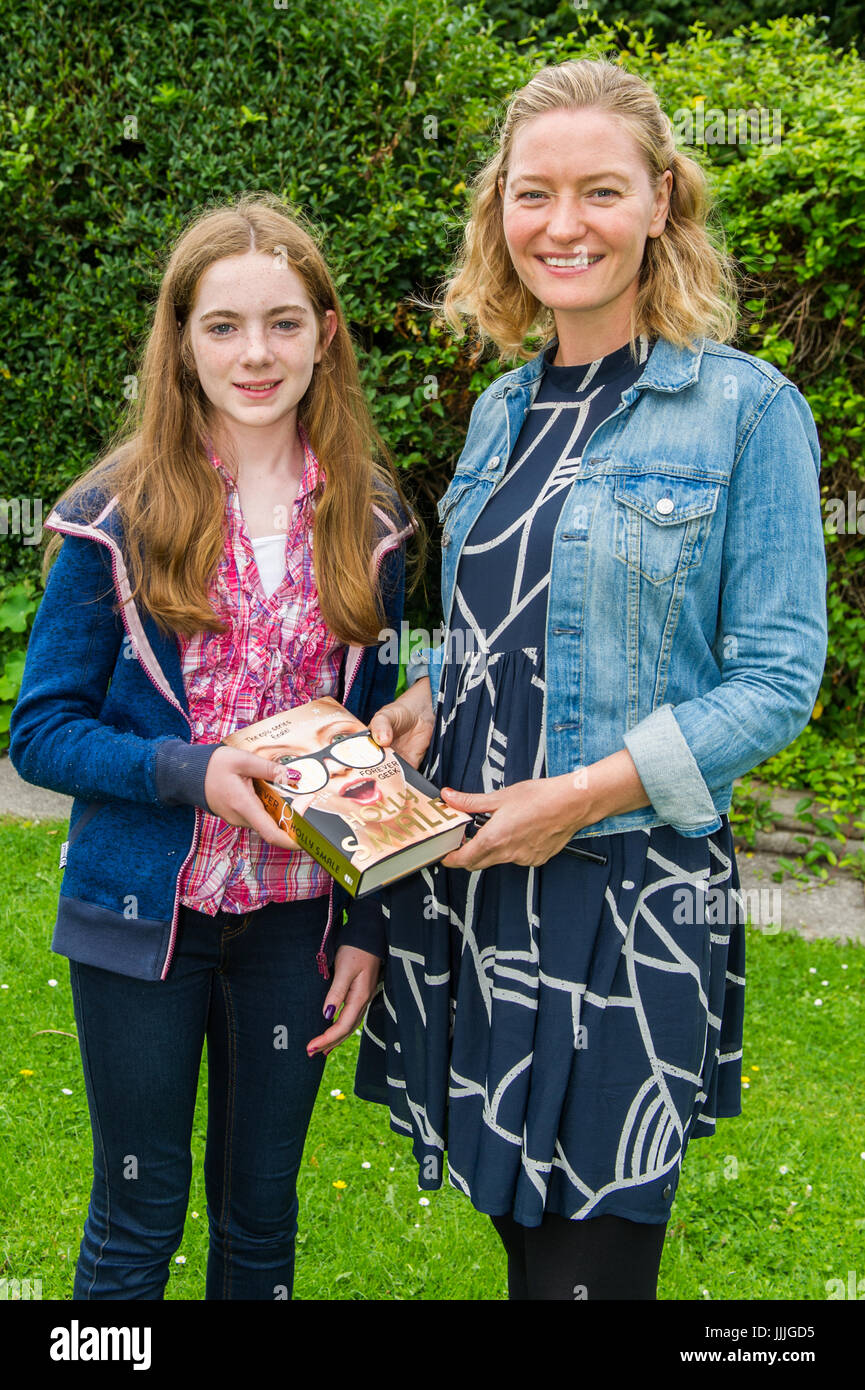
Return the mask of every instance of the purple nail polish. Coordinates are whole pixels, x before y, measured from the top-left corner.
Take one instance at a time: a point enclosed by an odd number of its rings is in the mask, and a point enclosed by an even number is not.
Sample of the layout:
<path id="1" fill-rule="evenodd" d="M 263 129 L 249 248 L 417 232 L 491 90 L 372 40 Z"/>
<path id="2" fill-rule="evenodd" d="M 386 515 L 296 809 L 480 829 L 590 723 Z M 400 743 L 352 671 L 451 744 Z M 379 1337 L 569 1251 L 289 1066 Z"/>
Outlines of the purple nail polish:
<path id="1" fill-rule="evenodd" d="M 324 1011 L 324 1016 L 328 1022 L 332 1020 L 335 1012 L 335 1005 L 329 1005 Z"/>

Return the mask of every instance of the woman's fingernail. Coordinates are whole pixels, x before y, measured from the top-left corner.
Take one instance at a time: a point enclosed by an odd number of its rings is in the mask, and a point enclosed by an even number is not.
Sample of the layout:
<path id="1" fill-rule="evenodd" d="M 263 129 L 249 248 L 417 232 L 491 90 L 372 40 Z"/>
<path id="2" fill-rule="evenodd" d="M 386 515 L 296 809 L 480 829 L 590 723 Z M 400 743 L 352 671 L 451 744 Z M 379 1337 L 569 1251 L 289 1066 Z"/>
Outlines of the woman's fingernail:
<path id="1" fill-rule="evenodd" d="M 329 1005 L 324 1011 L 324 1016 L 327 1021 L 331 1021 L 334 1015 L 335 1011 L 335 1005 Z"/>
<path id="2" fill-rule="evenodd" d="M 313 1048 L 308 1048 L 307 1051 L 309 1057 L 316 1055 L 317 1049 Z"/>

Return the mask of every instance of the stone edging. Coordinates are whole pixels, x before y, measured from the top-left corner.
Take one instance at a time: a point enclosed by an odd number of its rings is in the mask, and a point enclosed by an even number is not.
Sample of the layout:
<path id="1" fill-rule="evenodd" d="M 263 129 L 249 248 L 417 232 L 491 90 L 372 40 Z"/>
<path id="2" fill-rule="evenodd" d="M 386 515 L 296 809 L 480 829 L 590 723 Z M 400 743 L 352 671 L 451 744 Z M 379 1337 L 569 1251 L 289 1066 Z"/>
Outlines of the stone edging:
<path id="1" fill-rule="evenodd" d="M 771 831 L 755 831 L 754 849 L 791 857 L 802 855 L 807 852 L 808 846 L 797 839 L 799 835 L 807 835 L 809 842 L 822 837 L 806 822 L 799 820 L 795 813 L 795 806 L 806 797 L 812 803 L 807 809 L 814 815 L 824 814 L 831 817 L 834 813 L 823 803 L 818 802 L 812 791 L 776 787 L 752 777 L 751 782 L 753 793 L 761 798 L 768 797 L 771 805 L 771 815 L 775 828 Z M 865 808 L 860 815 L 838 824 L 838 830 L 845 833 L 845 841 L 832 840 L 832 848 L 839 858 L 865 849 L 865 831 L 854 826 L 853 819 L 865 820 Z M 736 779 L 735 786 L 739 786 L 743 779 Z"/>

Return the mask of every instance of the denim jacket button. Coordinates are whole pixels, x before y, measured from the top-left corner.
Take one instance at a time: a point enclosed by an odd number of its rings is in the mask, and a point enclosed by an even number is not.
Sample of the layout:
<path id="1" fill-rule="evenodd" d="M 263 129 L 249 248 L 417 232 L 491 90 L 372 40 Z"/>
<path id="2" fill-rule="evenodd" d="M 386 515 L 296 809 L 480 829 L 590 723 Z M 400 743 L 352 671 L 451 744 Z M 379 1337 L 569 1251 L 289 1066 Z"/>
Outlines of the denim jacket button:
<path id="1" fill-rule="evenodd" d="M 446 533 L 442 535 L 441 543 L 442 547 L 447 547 L 450 543 L 450 533 Z"/>
<path id="2" fill-rule="evenodd" d="M 673 500 L 669 498 L 661 498 L 656 503 L 656 510 L 660 513 L 666 515 L 670 513 L 674 508 L 675 504 Z"/>
<path id="3" fill-rule="evenodd" d="M 499 465 L 500 461 L 500 455 L 495 455 L 488 461 L 487 468 L 491 470 L 495 468 Z"/>

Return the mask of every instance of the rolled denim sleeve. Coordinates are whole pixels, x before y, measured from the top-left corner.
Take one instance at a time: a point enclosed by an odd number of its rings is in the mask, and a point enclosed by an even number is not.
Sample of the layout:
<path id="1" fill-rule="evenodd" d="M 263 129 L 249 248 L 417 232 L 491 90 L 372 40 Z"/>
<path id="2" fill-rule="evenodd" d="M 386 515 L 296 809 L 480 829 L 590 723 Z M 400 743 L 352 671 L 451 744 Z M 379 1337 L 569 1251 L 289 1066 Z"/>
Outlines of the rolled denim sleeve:
<path id="1" fill-rule="evenodd" d="M 406 670 L 406 684 L 410 687 L 419 680 L 429 675 L 430 660 L 432 648 L 422 648 L 415 652 L 407 663 Z"/>
<path id="2" fill-rule="evenodd" d="M 430 679 L 433 704 L 435 703 L 444 661 L 444 644 L 434 647 L 420 649 L 414 653 L 406 668 L 406 683 L 409 688 L 420 679 L 426 677 Z"/>
<path id="3" fill-rule="evenodd" d="M 721 827 L 721 821 L 700 767 L 676 719 L 676 709 L 670 704 L 664 704 L 624 734 L 624 742 L 635 764 L 642 783 L 657 814 L 682 835 L 696 837 L 711 833 Z"/>
<path id="4" fill-rule="evenodd" d="M 434 707 L 436 703 L 441 681 L 441 676 L 444 663 L 445 648 L 443 644 L 434 648 L 429 649 L 428 674 L 430 679 L 431 695 Z"/>
<path id="5" fill-rule="evenodd" d="M 735 463 L 730 480 L 720 586 L 719 618 L 714 650 L 722 673 L 720 684 L 699 697 L 659 707 L 623 736 L 654 810 L 683 835 L 697 837 L 721 826 L 710 796 L 790 744 L 809 722 L 820 686 L 827 652 L 826 563 L 819 485 L 820 458 L 818 437 L 809 406 L 793 384 L 785 381 L 770 400 Z"/>

